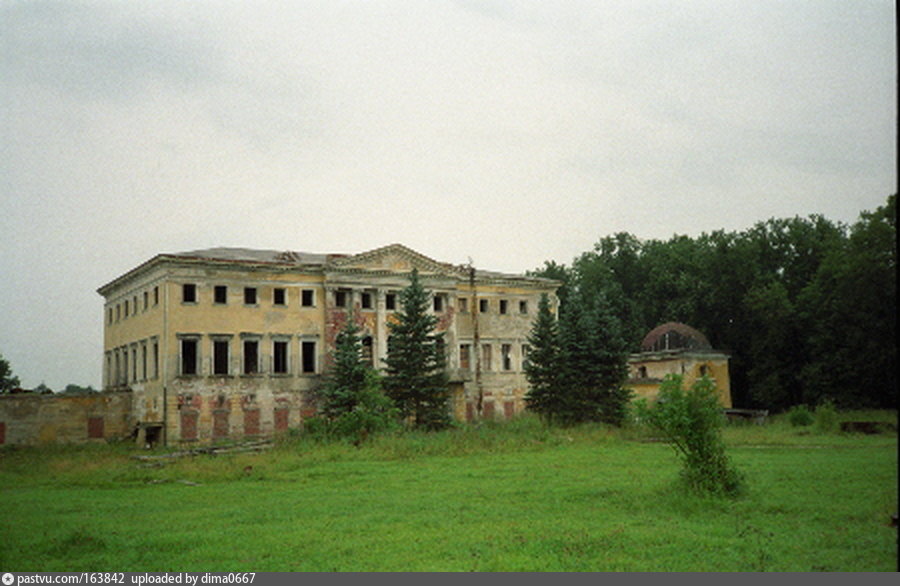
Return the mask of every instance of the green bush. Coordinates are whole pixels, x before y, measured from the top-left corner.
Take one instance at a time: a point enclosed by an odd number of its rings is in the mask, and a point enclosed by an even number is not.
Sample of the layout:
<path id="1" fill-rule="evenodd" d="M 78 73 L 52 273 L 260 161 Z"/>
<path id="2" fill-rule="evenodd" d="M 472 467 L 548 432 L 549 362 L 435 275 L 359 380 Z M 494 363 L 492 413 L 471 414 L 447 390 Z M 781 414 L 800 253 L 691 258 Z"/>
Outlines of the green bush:
<path id="1" fill-rule="evenodd" d="M 738 496 L 744 489 L 744 478 L 733 466 L 726 454 L 721 432 L 723 417 L 714 383 L 707 377 L 700 378 L 687 392 L 682 387 L 683 378 L 679 375 L 670 374 L 663 380 L 656 402 L 650 407 L 645 400 L 637 401 L 636 408 L 640 419 L 663 433 L 682 461 L 682 478 L 688 487 L 695 490 L 728 496 Z"/>
<path id="2" fill-rule="evenodd" d="M 788 420 L 793 427 L 808 426 L 812 425 L 815 419 L 813 413 L 804 405 L 798 405 L 791 408 L 788 412 Z"/>
<path id="3" fill-rule="evenodd" d="M 816 430 L 821 433 L 833 433 L 839 429 L 839 418 L 838 413 L 833 403 L 830 400 L 826 399 L 817 406 L 815 413 L 815 422 Z"/>

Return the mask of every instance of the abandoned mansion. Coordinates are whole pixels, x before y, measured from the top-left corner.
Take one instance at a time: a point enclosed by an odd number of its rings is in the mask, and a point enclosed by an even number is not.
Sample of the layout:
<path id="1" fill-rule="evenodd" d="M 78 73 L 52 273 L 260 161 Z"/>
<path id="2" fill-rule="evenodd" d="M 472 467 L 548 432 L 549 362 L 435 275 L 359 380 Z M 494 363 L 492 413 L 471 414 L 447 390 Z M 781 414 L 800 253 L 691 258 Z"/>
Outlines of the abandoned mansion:
<path id="1" fill-rule="evenodd" d="M 438 262 L 399 244 L 351 255 L 222 248 L 158 255 L 98 289 L 104 299 L 104 390 L 129 389 L 132 396 L 131 419 L 142 442 L 211 441 L 228 438 L 266 436 L 298 426 L 316 411 L 312 392 L 322 381 L 337 334 L 351 309 L 361 328 L 364 359 L 379 369 L 387 352 L 388 324 L 398 307 L 399 291 L 408 285 L 410 272 L 417 268 L 422 283 L 432 296 L 432 310 L 445 337 L 454 417 L 461 420 L 474 418 L 480 401 L 482 418 L 511 417 L 524 409 L 526 340 L 542 294 L 549 294 L 555 309 L 557 282 L 545 279 L 484 271 Z"/>

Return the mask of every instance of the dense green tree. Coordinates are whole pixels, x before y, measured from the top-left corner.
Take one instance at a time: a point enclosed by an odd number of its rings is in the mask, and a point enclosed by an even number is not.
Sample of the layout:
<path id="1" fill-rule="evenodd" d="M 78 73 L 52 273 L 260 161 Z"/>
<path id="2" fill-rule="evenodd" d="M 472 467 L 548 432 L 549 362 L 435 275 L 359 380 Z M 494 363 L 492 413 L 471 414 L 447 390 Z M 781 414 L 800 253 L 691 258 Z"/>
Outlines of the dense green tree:
<path id="1" fill-rule="evenodd" d="M 399 295 L 401 310 L 395 314 L 396 319 L 388 324 L 390 330 L 387 356 L 384 361 L 386 373 L 384 384 L 388 396 L 392 398 L 404 417 L 411 419 L 414 426 L 426 429 L 439 429 L 449 424 L 449 387 L 445 364 L 445 347 L 443 334 L 435 333 L 437 319 L 429 310 L 431 306 L 429 294 L 420 282 L 417 270 L 412 271 L 410 285 L 402 290 Z"/>
<path id="2" fill-rule="evenodd" d="M 394 427 L 398 413 L 391 400 L 382 393 L 380 376 L 369 364 L 362 359 L 358 325 L 351 310 L 336 338 L 332 361 L 324 385 L 317 391 L 318 407 L 322 421 L 309 423 L 308 428 L 314 433 L 335 437 L 352 438 L 358 444 L 374 433 Z"/>
<path id="3" fill-rule="evenodd" d="M 803 376 L 809 386 L 808 394 L 815 402 L 828 398 L 843 407 L 897 407 L 896 286 L 897 281 L 896 244 L 896 194 L 888 198 L 887 204 L 872 212 L 863 213 L 843 246 L 832 250 L 819 267 L 814 278 L 804 290 L 801 297 L 810 349 L 808 362 L 803 367 Z"/>
<path id="4" fill-rule="evenodd" d="M 553 414 L 562 409 L 558 386 L 560 359 L 559 336 L 556 317 L 552 312 L 548 295 L 543 294 L 539 302 L 537 315 L 528 337 L 528 353 L 525 371 L 529 385 L 529 389 L 525 397 L 527 408 L 547 420 L 553 420 Z"/>
<path id="5" fill-rule="evenodd" d="M 9 393 L 14 389 L 20 387 L 20 381 L 18 377 L 13 375 L 9 362 L 0 354 L 0 394 Z"/>

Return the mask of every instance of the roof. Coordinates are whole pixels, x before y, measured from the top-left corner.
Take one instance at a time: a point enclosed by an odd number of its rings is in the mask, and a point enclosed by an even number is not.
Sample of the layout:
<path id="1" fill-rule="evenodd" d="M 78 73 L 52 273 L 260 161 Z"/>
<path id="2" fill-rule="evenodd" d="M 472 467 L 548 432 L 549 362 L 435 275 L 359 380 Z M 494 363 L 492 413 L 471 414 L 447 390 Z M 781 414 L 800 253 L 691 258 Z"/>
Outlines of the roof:
<path id="1" fill-rule="evenodd" d="M 400 244 L 391 244 L 386 246 L 357 254 L 335 253 L 315 253 L 284 250 L 265 250 L 236 247 L 219 247 L 172 253 L 162 253 L 145 262 L 98 289 L 99 294 L 103 295 L 119 284 L 129 280 L 149 267 L 165 261 L 203 262 L 226 263 L 281 266 L 289 270 L 292 267 L 314 267 L 326 270 L 335 270 L 385 254 L 394 253 L 418 260 L 418 264 L 433 267 L 437 270 L 462 277 L 467 274 L 467 267 L 438 262 Z M 540 283 L 549 286 L 560 286 L 558 282 L 550 279 L 491 271 L 475 270 L 476 278 L 492 281 L 500 281 Z"/>
<path id="2" fill-rule="evenodd" d="M 641 350 L 645 352 L 682 349 L 701 350 L 711 350 L 712 348 L 706 336 L 694 328 L 685 324 L 676 322 L 668 322 L 654 328 L 646 335 L 641 344 Z"/>

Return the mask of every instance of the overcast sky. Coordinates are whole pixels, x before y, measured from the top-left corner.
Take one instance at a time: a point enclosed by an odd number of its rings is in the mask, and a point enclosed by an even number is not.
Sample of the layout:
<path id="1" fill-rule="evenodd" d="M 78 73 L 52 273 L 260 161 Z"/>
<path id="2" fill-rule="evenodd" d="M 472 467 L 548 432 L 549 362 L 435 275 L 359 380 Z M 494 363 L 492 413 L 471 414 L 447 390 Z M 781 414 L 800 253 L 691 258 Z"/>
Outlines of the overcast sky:
<path id="1" fill-rule="evenodd" d="M 552 260 L 567 264 L 602 237 L 623 230 L 643 239 L 747 228 L 766 218 L 818 214 L 849 224 L 896 192 L 897 70 L 893 0 L 692 1 L 378 1 L 264 2 L 238 1 L 6 2 L 0 7 L 0 351 L 26 386 L 101 385 L 102 299 L 95 289 L 158 253 L 227 246 L 320 252 L 360 252 L 398 241 L 437 260 L 520 273 Z"/>

